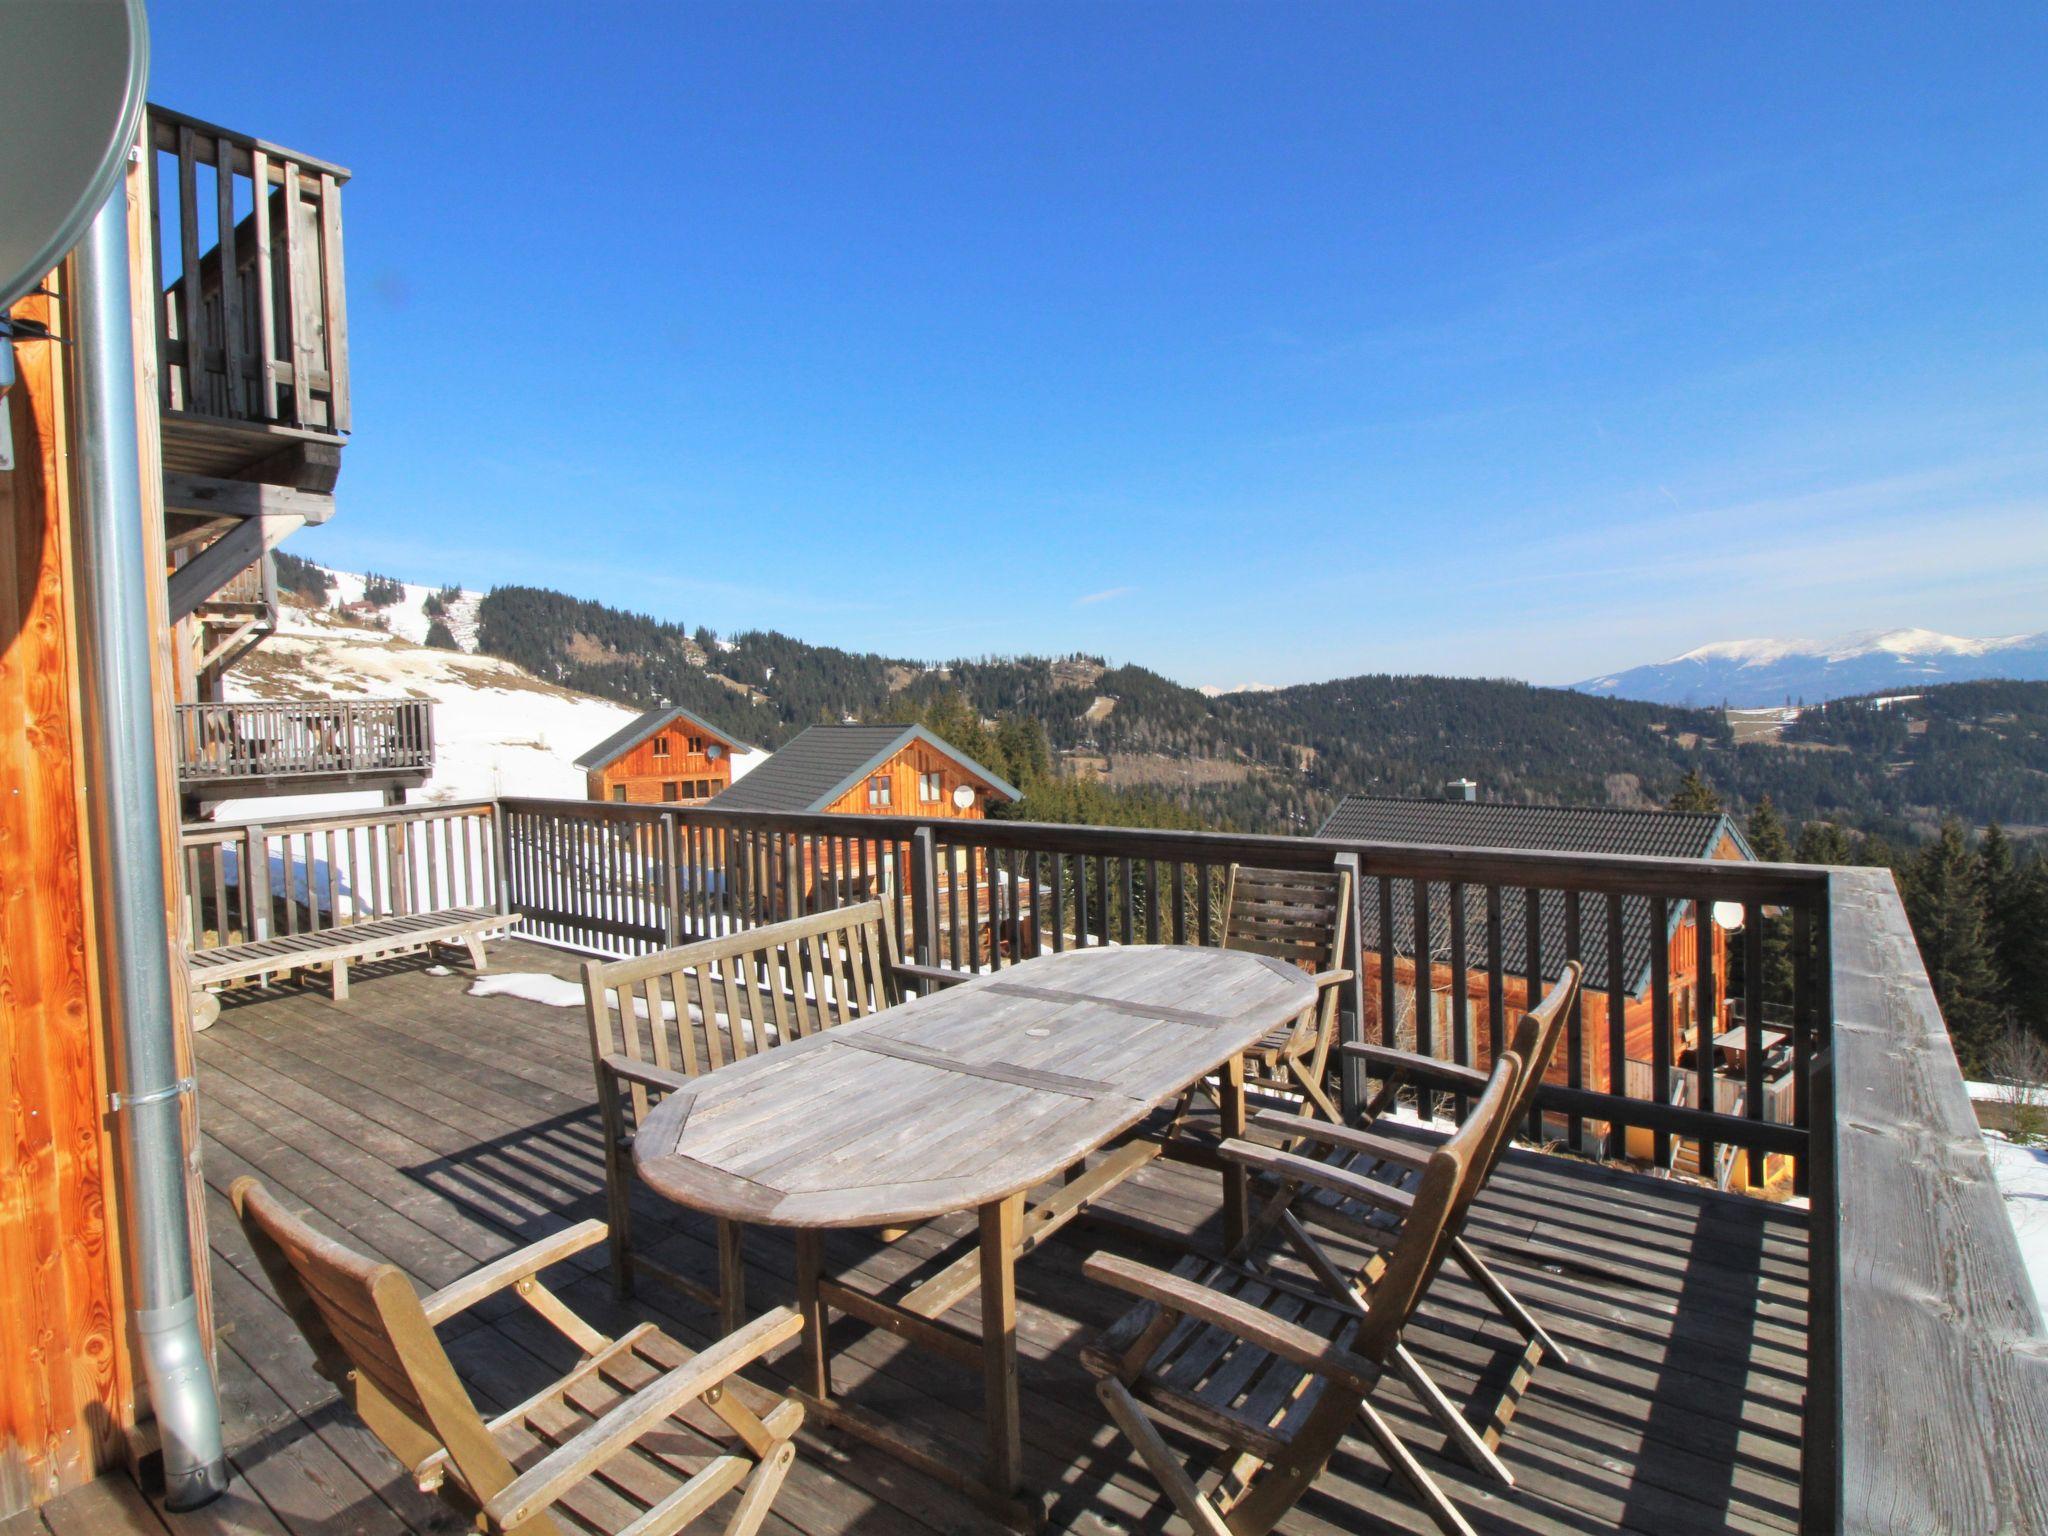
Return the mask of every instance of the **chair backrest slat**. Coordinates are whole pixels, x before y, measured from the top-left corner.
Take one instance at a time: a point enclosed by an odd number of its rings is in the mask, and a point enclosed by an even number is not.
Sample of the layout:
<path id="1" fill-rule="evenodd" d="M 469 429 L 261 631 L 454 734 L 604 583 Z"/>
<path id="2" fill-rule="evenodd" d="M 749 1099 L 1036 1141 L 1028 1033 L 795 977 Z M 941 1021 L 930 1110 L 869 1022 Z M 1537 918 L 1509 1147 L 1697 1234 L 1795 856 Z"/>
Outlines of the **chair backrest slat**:
<path id="1" fill-rule="evenodd" d="M 825 1028 L 860 1020 L 899 1001 L 884 903 L 873 901 L 629 959 L 585 964 L 583 974 L 593 1050 L 597 1059 L 616 1054 L 691 1078 Z M 635 1126 L 663 1095 L 636 1082 L 626 1087 Z"/>
<path id="2" fill-rule="evenodd" d="M 283 1305 L 313 1349 L 322 1374 L 335 1383 L 370 1430 L 409 1468 L 444 1449 L 471 1495 L 481 1503 L 509 1484 L 515 1474 L 454 1371 L 408 1277 L 393 1265 L 377 1263 L 321 1234 L 277 1200 L 257 1178 L 243 1176 L 230 1189 L 231 1200 L 252 1245 Z"/>
<path id="3" fill-rule="evenodd" d="M 1565 1029 L 1572 1002 L 1578 990 L 1583 969 L 1580 961 L 1571 961 L 1541 1001 L 1517 1021 L 1507 1048 L 1520 1063 L 1505 1121 L 1506 1133 L 1499 1137 L 1477 1182 L 1484 1184 L 1512 1143 L 1514 1127 L 1526 1124 Z"/>
<path id="4" fill-rule="evenodd" d="M 1503 1051 L 1492 1067 L 1486 1087 L 1461 1128 L 1432 1151 L 1418 1181 L 1411 1187 L 1412 1204 L 1394 1241 L 1384 1254 L 1384 1269 L 1370 1287 L 1368 1312 L 1354 1347 L 1370 1358 L 1385 1359 L 1426 1291 L 1448 1249 L 1455 1222 L 1483 1183 L 1496 1147 L 1507 1140 L 1512 1127 L 1513 1088 L 1522 1063 L 1512 1052 Z"/>
<path id="5" fill-rule="evenodd" d="M 1221 944 L 1224 948 L 1268 955 L 1294 962 L 1313 973 L 1337 968 L 1341 963 L 1351 904 L 1349 871 L 1292 871 L 1232 865 L 1229 871 Z"/>

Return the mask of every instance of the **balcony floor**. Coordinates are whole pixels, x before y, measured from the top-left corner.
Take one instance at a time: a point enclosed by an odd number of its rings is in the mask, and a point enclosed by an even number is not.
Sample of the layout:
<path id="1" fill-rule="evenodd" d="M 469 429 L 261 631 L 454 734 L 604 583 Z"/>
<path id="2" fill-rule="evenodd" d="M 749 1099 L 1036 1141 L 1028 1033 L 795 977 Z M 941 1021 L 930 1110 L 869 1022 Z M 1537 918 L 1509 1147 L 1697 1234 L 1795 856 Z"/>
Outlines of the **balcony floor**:
<path id="1" fill-rule="evenodd" d="M 236 1474 L 231 1496 L 195 1516 L 162 1517 L 125 1482 L 106 1479 L 45 1509 L 48 1531 L 371 1533 L 463 1529 L 453 1513 L 413 1490 L 397 1464 L 340 1407 L 254 1265 L 224 1198 L 232 1179 L 253 1171 L 339 1232 L 433 1287 L 601 1208 L 601 1162 L 582 1012 L 506 996 L 470 999 L 466 974 L 431 974 L 422 960 L 358 970 L 351 1002 L 284 988 L 230 1004 L 198 1044 L 227 1430 Z M 1479 1202 L 1470 1234 L 1580 1361 L 1576 1371 L 1545 1362 L 1503 1446 L 1521 1488 L 1499 1495 L 1440 1453 L 1442 1439 L 1399 1383 L 1384 1383 L 1377 1400 L 1484 1532 L 1711 1531 L 1795 1526 L 1805 1348 L 1806 1223 L 1802 1212 L 1535 1154 L 1514 1155 Z M 1142 1469 L 1105 1425 L 1078 1359 L 1079 1344 L 1122 1306 L 1083 1281 L 1079 1263 L 1092 1246 L 1136 1247 L 1108 1228 L 1077 1226 L 1019 1268 L 1027 1473 L 1058 1492 L 1052 1527 L 1093 1533 L 1172 1529 Z M 996 1530 L 952 1491 L 857 1443 L 810 1433 L 768 1530 L 790 1533 L 945 1533 Z M 976 1433 L 980 1384 L 952 1367 L 868 1332 L 839 1355 L 840 1390 L 910 1421 Z M 487 1407 L 515 1400 L 568 1365 L 569 1349 L 514 1302 L 447 1331 L 451 1352 Z M 1350 1442 L 1282 1530 L 1294 1536 L 1381 1529 L 1434 1530 L 1366 1447 Z M 1506 1360 L 1506 1335 L 1455 1271 L 1446 1270 L 1409 1342 L 1455 1397 L 1472 1393 Z M 1215 1237 L 1214 1181 L 1186 1167 L 1155 1167 L 1112 1197 L 1126 1211 Z M 702 1343 L 708 1316 L 651 1283 L 624 1313 L 613 1305 L 599 1247 L 563 1294 L 606 1328 L 651 1315 L 682 1340 Z M 880 1287 L 937 1253 L 950 1239 L 929 1227 L 888 1248 L 859 1233 L 832 1234 L 827 1255 Z M 644 1199 L 637 1232 L 650 1251 L 709 1276 L 708 1224 Z M 779 1233 L 751 1237 L 750 1301 L 756 1308 L 789 1298 L 792 1249 Z M 576 975 L 574 957 L 525 942 L 492 945 L 494 969 Z"/>

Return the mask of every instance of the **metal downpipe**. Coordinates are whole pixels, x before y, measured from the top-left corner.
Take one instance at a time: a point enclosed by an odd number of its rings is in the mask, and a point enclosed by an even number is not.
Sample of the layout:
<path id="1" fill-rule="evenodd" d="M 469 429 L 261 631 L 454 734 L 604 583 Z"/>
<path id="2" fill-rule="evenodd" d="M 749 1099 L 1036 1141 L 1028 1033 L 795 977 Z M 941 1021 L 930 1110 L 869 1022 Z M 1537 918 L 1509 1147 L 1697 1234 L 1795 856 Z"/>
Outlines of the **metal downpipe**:
<path id="1" fill-rule="evenodd" d="M 156 762 L 149 582 L 165 579 L 146 565 L 139 461 L 126 192 L 117 188 L 74 253 L 70 294 L 72 381 L 79 440 L 74 464 L 80 579 L 81 675 L 86 704 L 88 793 L 94 888 L 103 896 L 104 993 L 119 1086 L 115 1105 L 134 1324 L 148 1393 L 160 1429 L 168 1509 L 196 1509 L 224 1491 L 227 1477 L 214 1372 L 198 1323 L 180 1106 L 193 1085 L 177 1076 L 161 811 Z"/>

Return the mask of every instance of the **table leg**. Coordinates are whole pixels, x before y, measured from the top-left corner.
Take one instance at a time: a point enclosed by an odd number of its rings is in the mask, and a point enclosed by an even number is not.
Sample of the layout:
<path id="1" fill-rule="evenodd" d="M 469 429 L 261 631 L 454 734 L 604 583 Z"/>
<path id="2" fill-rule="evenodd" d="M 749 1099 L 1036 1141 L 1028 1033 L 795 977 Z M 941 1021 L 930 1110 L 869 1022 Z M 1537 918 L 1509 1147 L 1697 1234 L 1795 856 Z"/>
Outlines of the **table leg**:
<path id="1" fill-rule="evenodd" d="M 1230 1059 L 1218 1073 L 1217 1090 L 1220 1136 L 1225 1141 L 1243 1136 L 1246 1129 L 1245 1071 L 1243 1056 L 1239 1055 Z M 1247 1171 L 1239 1163 L 1226 1159 L 1223 1163 L 1223 1220 L 1226 1251 L 1234 1251 L 1247 1235 L 1249 1183 Z"/>
<path id="2" fill-rule="evenodd" d="M 1013 1496 L 1022 1488 L 1020 1407 L 1016 1341 L 1017 1320 L 1014 1265 L 1021 1232 L 1024 1196 L 1020 1193 L 980 1207 L 981 1320 L 989 1462 L 988 1482 L 997 1496 Z"/>
<path id="3" fill-rule="evenodd" d="M 828 1310 L 819 1293 L 823 1259 L 823 1233 L 817 1230 L 798 1230 L 795 1234 L 795 1252 L 797 1276 L 797 1308 L 804 1323 L 801 1352 L 804 1389 L 820 1403 L 828 1403 L 831 1397 L 828 1333 Z"/>

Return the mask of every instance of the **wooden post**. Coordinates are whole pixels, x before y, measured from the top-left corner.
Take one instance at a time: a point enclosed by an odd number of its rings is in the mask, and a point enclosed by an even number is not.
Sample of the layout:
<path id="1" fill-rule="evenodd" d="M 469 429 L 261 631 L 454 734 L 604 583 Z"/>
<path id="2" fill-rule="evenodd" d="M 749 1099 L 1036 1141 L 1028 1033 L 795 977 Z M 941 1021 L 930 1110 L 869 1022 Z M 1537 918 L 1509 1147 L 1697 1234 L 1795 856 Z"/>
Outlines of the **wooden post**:
<path id="1" fill-rule="evenodd" d="M 802 871 L 801 833 L 786 833 L 783 842 L 783 880 L 785 896 L 782 916 L 787 919 L 804 915 L 806 905 Z"/>
<path id="2" fill-rule="evenodd" d="M 1337 965 L 1352 972 L 1352 979 L 1342 986 L 1339 1019 L 1339 1036 L 1342 1041 L 1363 1041 L 1364 968 L 1359 904 L 1364 886 L 1362 863 L 1357 852 L 1336 854 L 1334 864 L 1351 875 L 1352 909 L 1347 925 L 1344 952 L 1338 957 Z M 1363 1064 L 1340 1051 L 1340 1107 L 1348 1121 L 1355 1122 L 1368 1098 L 1368 1083 Z"/>
<path id="3" fill-rule="evenodd" d="M 684 942 L 684 915 L 681 878 L 682 846 L 683 842 L 679 814 L 663 811 L 660 818 L 660 848 L 664 871 L 664 942 L 667 947 L 674 947 Z"/>
<path id="4" fill-rule="evenodd" d="M 1243 1054 L 1231 1057 L 1218 1074 L 1219 1137 L 1225 1141 L 1242 1138 L 1246 1129 L 1245 1070 Z M 1234 1251 L 1244 1239 L 1248 1226 L 1249 1184 L 1247 1172 L 1242 1164 L 1226 1160 L 1223 1171 L 1223 1217 L 1226 1251 Z"/>
<path id="5" fill-rule="evenodd" d="M 260 823 L 246 827 L 240 854 L 242 882 L 248 909 L 248 932 L 251 940 L 262 940 L 271 936 L 273 899 L 270 885 L 266 830 Z M 285 872 L 289 886 L 289 869 Z"/>
<path id="6" fill-rule="evenodd" d="M 915 963 L 924 966 L 936 965 L 935 940 L 938 920 L 935 839 L 934 829 L 927 824 L 914 830 L 911 842 L 911 875 L 910 894 L 913 934 L 913 951 Z"/>
<path id="7" fill-rule="evenodd" d="M 493 803 L 487 815 L 491 828 L 492 883 L 495 894 L 493 904 L 500 913 L 509 915 L 512 911 L 509 848 L 509 830 L 506 814 L 497 802 Z"/>
<path id="8" fill-rule="evenodd" d="M 988 1439 L 988 1482 L 999 1496 L 1015 1495 L 1022 1486 L 1022 1455 L 1016 1339 L 1017 1320 L 1014 1263 L 1020 1238 L 1024 1196 L 1019 1193 L 980 1207 L 980 1277 L 985 1409 Z"/>

